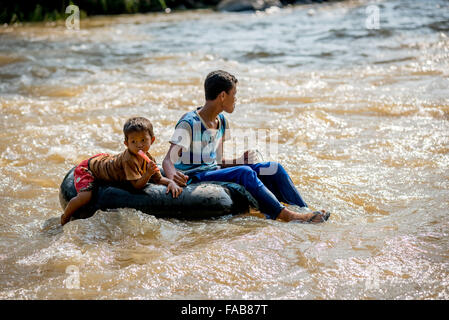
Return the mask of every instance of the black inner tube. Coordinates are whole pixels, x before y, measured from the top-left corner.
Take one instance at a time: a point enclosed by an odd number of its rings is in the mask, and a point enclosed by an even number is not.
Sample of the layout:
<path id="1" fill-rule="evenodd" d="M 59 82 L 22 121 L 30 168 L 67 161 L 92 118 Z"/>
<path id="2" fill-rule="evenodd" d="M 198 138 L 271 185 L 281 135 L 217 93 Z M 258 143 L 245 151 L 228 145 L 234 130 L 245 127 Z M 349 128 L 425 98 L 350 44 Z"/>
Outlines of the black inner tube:
<path id="1" fill-rule="evenodd" d="M 171 193 L 166 194 L 166 186 L 149 183 L 143 190 L 136 190 L 125 184 L 106 184 L 100 183 L 94 192 L 93 197 L 89 204 L 79 210 L 73 215 L 73 219 L 87 218 L 92 216 L 98 210 L 104 210 L 122 208 L 133 208 L 145 213 L 160 217 L 172 217 L 180 219 L 207 219 L 232 214 L 247 213 L 250 207 L 258 208 L 257 202 L 244 187 L 236 183 L 224 182 L 201 182 L 189 184 L 177 199 L 173 198 Z M 74 166 L 66 175 L 61 183 L 59 197 L 62 208 L 66 208 L 68 201 L 77 195 L 74 185 Z"/>

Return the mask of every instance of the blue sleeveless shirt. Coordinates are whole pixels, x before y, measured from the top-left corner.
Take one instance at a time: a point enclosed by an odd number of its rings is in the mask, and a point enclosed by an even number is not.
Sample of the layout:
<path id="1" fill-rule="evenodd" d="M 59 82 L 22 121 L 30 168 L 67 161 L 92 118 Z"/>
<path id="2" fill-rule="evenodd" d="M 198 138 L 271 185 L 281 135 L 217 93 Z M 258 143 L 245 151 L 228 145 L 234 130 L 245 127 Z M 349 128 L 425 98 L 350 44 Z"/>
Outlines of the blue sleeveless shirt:
<path id="1" fill-rule="evenodd" d="M 217 148 L 221 139 L 225 136 L 226 128 L 226 120 L 223 114 L 218 114 L 219 125 L 217 130 L 208 129 L 205 125 L 197 112 L 201 107 L 194 110 L 183 115 L 176 125 L 174 134 L 170 141 L 175 144 L 179 145 L 183 147 L 181 157 L 175 164 L 175 169 L 183 171 L 193 171 L 212 170 L 217 168 Z"/>

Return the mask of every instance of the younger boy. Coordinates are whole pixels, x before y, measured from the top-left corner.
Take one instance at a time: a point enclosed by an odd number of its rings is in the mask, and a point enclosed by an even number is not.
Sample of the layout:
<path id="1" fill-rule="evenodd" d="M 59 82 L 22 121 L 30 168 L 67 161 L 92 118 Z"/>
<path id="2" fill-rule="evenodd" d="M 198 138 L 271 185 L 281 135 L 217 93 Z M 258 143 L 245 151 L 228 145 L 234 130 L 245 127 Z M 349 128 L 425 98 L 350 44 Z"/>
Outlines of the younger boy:
<path id="1" fill-rule="evenodd" d="M 130 118 L 125 124 L 123 130 L 125 138 L 124 143 L 128 149 L 117 155 L 99 154 L 81 162 L 76 168 L 74 174 L 74 182 L 77 193 L 77 196 L 71 199 L 61 217 L 61 224 L 63 225 L 70 221 L 71 216 L 80 208 L 85 205 L 91 200 L 95 182 L 99 180 L 107 182 L 122 182 L 129 181 L 135 189 L 142 189 L 149 181 L 167 186 L 167 194 L 170 190 L 174 198 L 178 197 L 182 190 L 173 180 L 163 177 L 159 171 L 154 159 L 149 153 L 150 146 L 155 140 L 152 123 L 147 119 L 142 117 Z M 137 154 L 141 150 L 149 157 L 151 161 L 147 162 Z"/>

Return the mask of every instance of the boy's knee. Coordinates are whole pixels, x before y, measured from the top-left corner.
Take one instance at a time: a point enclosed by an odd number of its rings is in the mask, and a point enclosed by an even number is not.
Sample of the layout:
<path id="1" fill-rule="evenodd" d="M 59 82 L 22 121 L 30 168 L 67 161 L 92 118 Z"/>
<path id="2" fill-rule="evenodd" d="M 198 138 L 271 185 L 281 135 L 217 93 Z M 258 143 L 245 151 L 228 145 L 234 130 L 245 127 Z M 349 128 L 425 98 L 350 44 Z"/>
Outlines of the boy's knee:
<path id="1" fill-rule="evenodd" d="M 270 161 L 265 163 L 267 164 L 260 168 L 260 175 L 274 175 L 278 173 L 278 172 L 285 172 L 285 171 L 280 163 L 274 161 Z"/>
<path id="2" fill-rule="evenodd" d="M 238 170 L 239 170 L 240 175 L 251 175 L 255 174 L 255 171 L 248 166 L 240 166 Z"/>
<path id="3" fill-rule="evenodd" d="M 257 178 L 257 174 L 254 170 L 247 166 L 242 166 L 238 169 L 239 175 L 239 180 L 241 183 L 239 184 L 244 184 L 241 182 L 249 181 L 253 181 L 259 179 Z"/>

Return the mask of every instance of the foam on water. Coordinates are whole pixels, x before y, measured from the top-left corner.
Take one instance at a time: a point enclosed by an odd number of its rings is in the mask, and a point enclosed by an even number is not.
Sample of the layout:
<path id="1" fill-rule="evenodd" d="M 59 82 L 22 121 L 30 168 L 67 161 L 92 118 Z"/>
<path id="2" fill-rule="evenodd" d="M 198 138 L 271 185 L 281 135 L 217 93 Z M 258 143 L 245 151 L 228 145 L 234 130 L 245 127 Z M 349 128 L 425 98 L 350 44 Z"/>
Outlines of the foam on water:
<path id="1" fill-rule="evenodd" d="M 124 15 L 113 17 L 94 17 L 81 21 L 81 32 L 66 31 L 63 22 L 48 24 L 35 23 L 0 28 L 0 125 L 3 129 L 0 135 L 0 297 L 4 299 L 314 299 L 404 299 L 448 299 L 448 261 L 449 159 L 449 70 L 448 5 L 446 1 L 391 1 L 377 2 L 380 10 L 380 30 L 367 30 L 365 25 L 367 1 L 354 1 L 290 7 L 270 12 L 251 14 L 220 13 L 207 10 L 166 14 Z M 201 221 L 162 220 L 131 209 L 99 212 L 89 219 L 71 222 L 62 228 L 59 223 L 58 187 L 67 171 L 78 162 L 97 152 L 117 153 L 123 150 L 122 126 L 126 119 L 137 114 L 152 119 L 157 139 L 150 152 L 161 162 L 174 126 L 181 115 L 203 103 L 203 79 L 210 70 L 227 69 L 239 79 L 237 109 L 228 118 L 233 129 L 276 130 L 279 144 L 276 154 L 262 153 L 264 160 L 280 161 L 312 210 L 325 208 L 333 212 L 329 221 L 321 225 L 306 225 L 261 219 L 261 214 L 253 211 L 240 216 Z M 80 289 L 68 289 L 66 269 L 72 265 L 79 269 Z M 236 139 L 236 150 L 244 150 L 244 142 Z"/>

